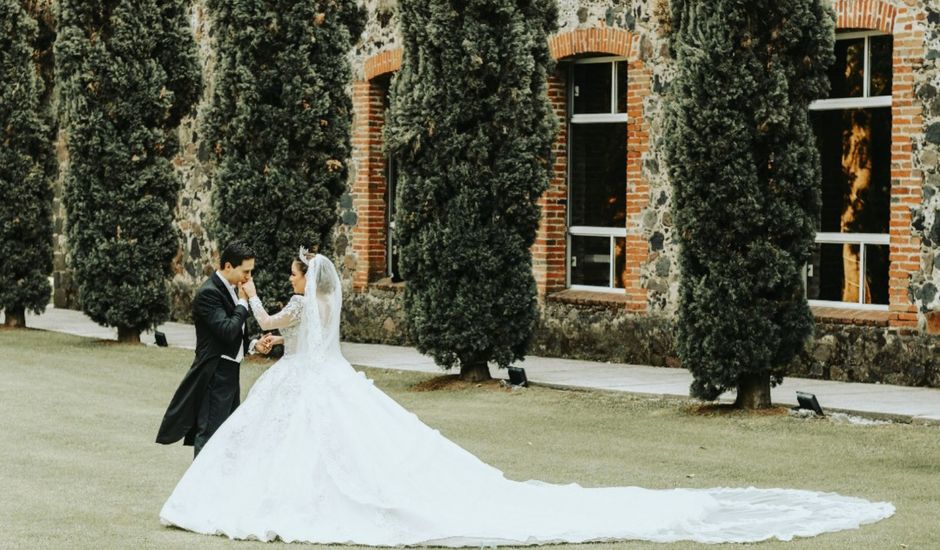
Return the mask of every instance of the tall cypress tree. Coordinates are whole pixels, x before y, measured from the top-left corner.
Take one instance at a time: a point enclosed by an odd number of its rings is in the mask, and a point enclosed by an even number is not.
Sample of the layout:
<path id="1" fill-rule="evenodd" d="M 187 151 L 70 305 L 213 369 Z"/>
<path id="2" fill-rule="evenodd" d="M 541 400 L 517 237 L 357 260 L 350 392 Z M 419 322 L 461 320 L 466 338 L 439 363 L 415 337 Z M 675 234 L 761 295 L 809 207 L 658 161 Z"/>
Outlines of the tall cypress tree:
<path id="1" fill-rule="evenodd" d="M 461 378 L 471 380 L 489 379 L 488 360 L 505 366 L 524 357 L 538 313 L 530 253 L 541 213 L 536 202 L 548 185 L 552 142 L 558 125 L 547 98 L 547 76 L 552 64 L 546 38 L 557 26 L 557 9 L 553 0 L 473 0 L 455 3 L 448 0 L 403 0 L 400 4 L 404 53 L 402 67 L 395 83 L 386 134 L 387 152 L 399 161 L 399 200 L 396 230 L 401 248 L 400 268 L 407 282 L 404 299 L 408 328 L 421 352 L 429 354 L 444 368 L 459 366 Z"/>
<path id="2" fill-rule="evenodd" d="M 215 156 L 213 234 L 221 245 L 237 238 L 250 244 L 257 255 L 255 281 L 262 296 L 272 301 L 287 299 L 291 290 L 286 275 L 299 246 L 318 246 L 321 252 L 330 250 L 330 234 L 337 220 L 339 198 L 346 188 L 350 150 L 351 101 L 347 90 L 351 75 L 347 55 L 363 26 L 363 15 L 354 0 L 318 0 L 307 2 L 288 0 L 251 0 L 233 3 L 226 0 L 207 1 L 214 30 L 217 59 L 212 105 L 204 125 L 205 139 Z"/>
<path id="3" fill-rule="evenodd" d="M 666 151 L 670 177 L 675 190 L 673 203 L 682 274 L 678 320 L 678 350 L 684 365 L 693 373 L 692 395 L 711 401 L 727 390 L 737 389 L 737 405 L 750 408 L 770 406 L 770 385 L 779 381 L 813 329 L 813 319 L 805 298 L 801 271 L 812 253 L 820 203 L 820 162 L 808 116 L 808 103 L 829 93 L 826 69 L 834 60 L 834 16 L 822 0 L 672 0 L 673 26 L 671 45 L 678 71 L 667 100 Z"/>
<path id="4" fill-rule="evenodd" d="M 37 69 L 33 42 L 37 34 L 37 25 L 17 0 L 0 0 L 0 106 L 0 259 L 0 309 L 4 310 L 6 326 L 24 326 L 26 309 L 41 313 L 49 301 L 51 290 L 48 277 L 52 270 L 52 192 L 51 183 L 56 167 L 48 114 L 41 100 L 44 86 Z"/>
<path id="5" fill-rule="evenodd" d="M 57 81 L 61 90 L 61 116 L 69 154 L 64 197 L 69 248 L 83 310 L 98 324 L 117 327 L 120 341 L 139 341 L 140 331 L 166 320 L 170 315 L 166 281 L 179 245 L 173 222 L 181 182 L 171 163 L 179 148 L 177 128 L 182 117 L 190 112 L 201 92 L 201 78 L 194 38 L 191 32 L 187 1 L 181 0 L 61 0 L 59 7 L 59 31 L 56 43 Z"/>

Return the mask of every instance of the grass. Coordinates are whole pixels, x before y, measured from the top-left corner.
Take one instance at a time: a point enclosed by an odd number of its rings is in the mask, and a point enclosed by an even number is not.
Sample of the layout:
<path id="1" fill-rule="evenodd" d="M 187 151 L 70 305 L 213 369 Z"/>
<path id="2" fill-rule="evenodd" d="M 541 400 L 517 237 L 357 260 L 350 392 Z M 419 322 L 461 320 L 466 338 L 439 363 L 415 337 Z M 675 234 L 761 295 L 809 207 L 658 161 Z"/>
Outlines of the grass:
<path id="1" fill-rule="evenodd" d="M 730 486 L 786 487 L 830 491 L 895 503 L 897 514 L 887 520 L 855 530 L 786 543 L 768 542 L 755 545 L 763 549 L 940 548 L 940 427 L 901 424 L 857 426 L 778 415 L 708 414 L 685 401 L 624 394 L 532 388 L 513 392 L 486 387 L 448 385 L 436 391 L 415 391 L 435 386 L 430 375 L 368 369 L 377 385 L 422 419 L 511 478 L 580 483 L 587 486 L 636 485 L 654 488 Z M 237 548 L 241 550 L 282 547 L 282 543 L 235 542 L 164 527 L 158 521 L 158 511 L 191 460 L 191 449 L 152 443 L 166 405 L 193 356 L 186 350 L 116 345 L 78 337 L 32 330 L 0 330 L 0 492 L 0 548 Z M 582 545 L 589 550 L 616 548 L 698 548 L 693 544 L 634 543 Z M 242 366 L 242 387 L 245 392 L 268 364 L 250 361 Z"/>

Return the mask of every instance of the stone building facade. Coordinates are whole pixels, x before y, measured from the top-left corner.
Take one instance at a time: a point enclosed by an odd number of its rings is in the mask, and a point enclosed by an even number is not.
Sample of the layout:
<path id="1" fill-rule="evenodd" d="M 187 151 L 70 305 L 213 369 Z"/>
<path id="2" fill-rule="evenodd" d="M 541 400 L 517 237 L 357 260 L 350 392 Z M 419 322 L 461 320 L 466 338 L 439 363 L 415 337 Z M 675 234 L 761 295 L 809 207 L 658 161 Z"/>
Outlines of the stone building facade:
<path id="1" fill-rule="evenodd" d="M 940 153 L 940 0 L 834 0 L 838 31 L 835 99 L 813 105 L 825 167 L 830 169 L 823 189 L 824 219 L 818 238 L 820 259 L 807 269 L 807 286 L 817 319 L 817 334 L 793 367 L 793 373 L 824 378 L 940 387 Z M 542 318 L 531 350 L 536 354 L 678 367 L 673 338 L 679 274 L 670 205 L 671 191 L 662 156 L 663 99 L 674 69 L 665 41 L 667 0 L 559 0 L 559 25 L 548 44 L 558 66 L 549 81 L 549 94 L 562 125 L 555 146 L 554 176 L 541 202 L 543 217 L 532 253 Z M 383 154 L 382 133 L 390 86 L 402 61 L 395 0 L 364 0 L 369 23 L 350 57 L 355 77 L 350 89 L 355 109 L 349 188 L 340 205 L 342 222 L 335 234 L 336 257 L 346 283 L 344 339 L 367 342 L 406 343 L 402 305 L 404 282 L 397 280 L 394 223 L 395 166 Z M 182 240 L 173 283 L 174 310 L 179 318 L 187 319 L 192 286 L 213 269 L 217 248 L 203 229 L 209 210 L 209 177 L 193 120 L 183 127 L 185 148 L 177 163 L 186 183 L 178 214 Z M 72 305 L 64 245 L 57 256 L 56 305 Z M 212 55 L 205 38 L 210 34 L 202 8 L 197 2 L 193 21 L 203 49 L 206 72 L 211 72 Z M 844 197 L 861 196 L 868 210 L 846 208 Z M 839 135 L 862 135 L 839 150 Z"/>

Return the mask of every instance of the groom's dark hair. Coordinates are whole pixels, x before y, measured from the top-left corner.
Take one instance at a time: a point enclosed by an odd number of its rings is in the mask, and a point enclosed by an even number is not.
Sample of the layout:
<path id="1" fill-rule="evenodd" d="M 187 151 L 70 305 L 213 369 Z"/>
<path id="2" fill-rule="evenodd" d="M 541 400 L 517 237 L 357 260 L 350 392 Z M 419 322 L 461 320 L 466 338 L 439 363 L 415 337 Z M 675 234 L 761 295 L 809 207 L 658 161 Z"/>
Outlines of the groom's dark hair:
<path id="1" fill-rule="evenodd" d="M 235 241 L 230 243 L 222 250 L 220 258 L 220 268 L 224 270 L 226 263 L 230 263 L 234 267 L 240 266 L 244 260 L 256 258 L 254 252 L 244 243 L 240 241 Z"/>

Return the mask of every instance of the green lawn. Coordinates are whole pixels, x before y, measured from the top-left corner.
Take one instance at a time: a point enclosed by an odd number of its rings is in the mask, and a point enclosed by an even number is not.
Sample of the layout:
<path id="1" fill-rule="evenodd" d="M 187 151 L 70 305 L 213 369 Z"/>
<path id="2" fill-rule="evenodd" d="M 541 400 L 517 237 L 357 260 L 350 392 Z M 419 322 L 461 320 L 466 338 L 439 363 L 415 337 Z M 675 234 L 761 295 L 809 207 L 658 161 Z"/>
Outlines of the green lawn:
<path id="1" fill-rule="evenodd" d="M 656 488 L 728 486 L 787 487 L 831 491 L 895 503 L 896 516 L 858 530 L 783 543 L 760 543 L 760 548 L 939 548 L 940 540 L 940 427 L 907 425 L 857 426 L 781 416 L 697 415 L 686 402 L 631 395 L 532 388 L 518 392 L 476 388 L 427 392 L 411 391 L 411 386 L 430 377 L 422 374 L 368 370 L 377 385 L 432 426 L 513 478 L 600 485 L 637 485 Z M 0 330 L 0 492 L 0 548 L 269 548 L 283 545 L 233 541 L 162 527 L 157 519 L 160 507 L 191 460 L 191 447 L 156 445 L 153 440 L 167 402 L 191 361 L 192 351 L 125 346 L 54 333 L 25 330 Z M 593 544 L 586 548 L 694 548 L 694 544 Z M 253 361 L 242 366 L 242 386 L 245 391 L 268 364 Z"/>

